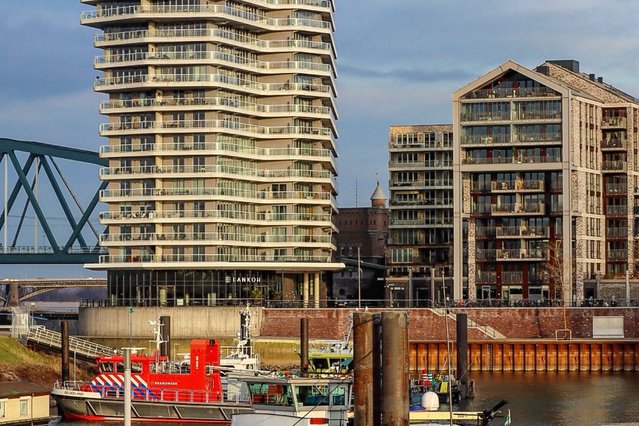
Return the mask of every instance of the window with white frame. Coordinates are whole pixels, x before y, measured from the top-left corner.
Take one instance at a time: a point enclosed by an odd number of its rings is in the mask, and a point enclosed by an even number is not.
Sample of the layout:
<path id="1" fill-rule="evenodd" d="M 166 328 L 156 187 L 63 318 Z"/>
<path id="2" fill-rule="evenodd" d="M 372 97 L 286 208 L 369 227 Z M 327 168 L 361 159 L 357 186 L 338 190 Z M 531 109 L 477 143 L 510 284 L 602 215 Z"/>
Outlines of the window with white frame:
<path id="1" fill-rule="evenodd" d="M 24 397 L 20 399 L 19 412 L 20 410 L 20 417 L 27 416 L 29 415 L 29 402 L 31 398 L 29 397 Z"/>

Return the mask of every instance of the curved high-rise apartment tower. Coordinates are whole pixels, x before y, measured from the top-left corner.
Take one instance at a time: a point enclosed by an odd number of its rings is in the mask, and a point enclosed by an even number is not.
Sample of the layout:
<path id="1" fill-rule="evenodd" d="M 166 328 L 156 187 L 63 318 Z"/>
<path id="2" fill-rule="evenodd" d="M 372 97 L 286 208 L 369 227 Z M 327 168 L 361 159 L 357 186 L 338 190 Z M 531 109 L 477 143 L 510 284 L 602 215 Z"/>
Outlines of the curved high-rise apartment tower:
<path id="1" fill-rule="evenodd" d="M 101 214 L 101 222 L 108 227 L 100 242 L 109 252 L 87 267 L 107 270 L 111 305 L 167 305 L 214 304 L 246 298 L 276 300 L 301 300 L 316 307 L 325 298 L 328 273 L 344 266 L 334 261 L 335 163 L 336 152 L 335 57 L 333 38 L 333 2 L 325 0 L 141 0 L 121 1 L 81 0 L 96 9 L 82 14 L 81 24 L 102 30 L 95 36 L 95 46 L 103 51 L 95 60 L 95 69 L 104 73 L 95 79 L 94 90 L 106 96 L 99 109 L 106 118 L 99 132 L 107 141 L 99 153 L 110 162 L 99 176 L 110 183 L 100 196 L 109 209 Z"/>

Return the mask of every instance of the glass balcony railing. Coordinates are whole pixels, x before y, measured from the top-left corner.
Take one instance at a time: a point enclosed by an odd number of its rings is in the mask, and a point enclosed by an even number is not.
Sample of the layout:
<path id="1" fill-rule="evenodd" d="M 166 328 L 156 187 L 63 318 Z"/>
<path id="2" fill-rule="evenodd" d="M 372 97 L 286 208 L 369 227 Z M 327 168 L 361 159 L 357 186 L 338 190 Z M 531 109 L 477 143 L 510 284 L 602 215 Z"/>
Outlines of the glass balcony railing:
<path id="1" fill-rule="evenodd" d="M 167 165 L 155 165 L 151 166 L 136 166 L 104 168 L 100 168 L 100 177 L 103 179 L 113 176 L 126 177 L 122 175 L 178 174 L 229 174 L 262 178 L 289 178 L 296 177 L 314 179 L 330 179 L 334 176 L 330 171 L 324 170 L 303 170 L 293 169 L 273 170 L 224 165 L 204 165 L 200 166 L 188 165 L 181 166 Z"/>
<path id="2" fill-rule="evenodd" d="M 132 263 L 156 263 L 179 262 L 207 262 L 211 263 L 228 262 L 232 262 L 261 263 L 265 262 L 286 263 L 333 263 L 331 255 L 274 255 L 270 254 L 258 255 L 222 254 L 171 254 L 159 255 L 143 254 L 141 255 L 101 255 L 99 259 L 99 264 Z"/>
<path id="3" fill-rule="evenodd" d="M 221 74 L 158 74 L 154 75 L 142 74 L 119 76 L 95 79 L 94 84 L 94 89 L 98 91 L 102 89 L 111 89 L 122 86 L 143 86 L 149 84 L 153 85 L 156 83 L 172 83 L 189 85 L 196 82 L 198 86 L 208 83 L 214 83 L 220 85 L 227 85 L 242 91 L 264 94 L 264 92 L 307 92 L 317 94 L 326 94 L 330 96 L 335 96 L 333 89 L 330 85 L 313 84 L 305 83 L 262 83 Z"/>
<path id="4" fill-rule="evenodd" d="M 153 152 L 158 154 L 163 152 L 167 152 L 173 154 L 178 151 L 205 151 L 210 154 L 212 151 L 234 153 L 242 153 L 250 156 L 263 157 L 316 157 L 330 159 L 332 160 L 333 156 L 332 151 L 327 149 L 303 148 L 284 147 L 280 148 L 260 148 L 223 142 L 204 142 L 182 143 L 164 142 L 166 143 L 126 144 L 110 145 L 100 146 L 100 155 L 118 154 L 138 152 Z"/>
<path id="5" fill-rule="evenodd" d="M 118 123 L 102 123 L 99 127 L 100 134 L 105 136 L 110 133 L 123 132 L 128 135 L 132 130 L 139 130 L 143 133 L 153 133 L 158 130 L 165 129 L 172 131 L 179 129 L 186 131 L 200 132 L 204 129 L 223 129 L 240 133 L 247 133 L 255 135 L 256 137 L 263 136 L 274 137 L 272 136 L 295 135 L 333 137 L 333 132 L 331 128 L 317 127 L 295 126 L 260 126 L 237 122 L 230 120 L 178 120 L 156 121 L 136 121 L 134 120 L 130 122 Z"/>
<path id="6" fill-rule="evenodd" d="M 545 260 L 547 257 L 547 250 L 540 248 L 536 248 L 532 249 L 500 249 L 496 250 L 496 260 Z"/>
<path id="7" fill-rule="evenodd" d="M 225 97 L 189 98 L 171 98 L 158 99 L 154 98 L 140 98 L 125 100 L 111 100 L 100 103 L 100 108 L 101 112 L 107 113 L 117 109 L 143 109 L 147 107 L 157 108 L 160 107 L 186 107 L 193 109 L 216 107 L 230 108 L 245 111 L 252 113 L 277 114 L 287 115 L 293 113 L 323 114 L 325 115 L 332 114 L 332 109 L 324 106 L 292 104 L 267 105 L 244 101 L 237 100 Z"/>
<path id="8" fill-rule="evenodd" d="M 124 189 L 106 189 L 100 191 L 100 198 L 102 201 L 114 198 L 149 197 L 193 197 L 197 198 L 220 197 L 227 197 L 244 198 L 254 200 L 312 200 L 313 202 L 322 201 L 332 201 L 332 195 L 326 192 L 284 191 L 276 192 L 261 190 L 228 189 L 222 188 L 207 187 L 203 188 L 146 188 Z"/>
<path id="9" fill-rule="evenodd" d="M 198 222 L 198 219 L 205 221 L 212 219 L 224 219 L 266 222 L 296 221 L 311 222 L 331 222 L 331 215 L 324 213 L 283 213 L 261 212 L 249 212 L 233 210 L 155 210 L 154 211 L 120 212 L 100 212 L 99 217 L 101 222 L 122 221 L 131 222 L 129 221 L 149 222 L 149 219 L 160 222 L 164 219 L 195 219 L 194 222 Z"/>
<path id="10" fill-rule="evenodd" d="M 160 243 L 164 242 L 171 243 L 178 241 L 183 242 L 204 242 L 219 241 L 249 243 L 323 243 L 321 244 L 331 243 L 332 235 L 297 235 L 293 234 L 285 235 L 238 233 L 198 232 L 170 232 L 166 233 L 138 233 L 116 234 L 104 234 L 100 235 L 100 243 L 142 241 Z"/>
<path id="11" fill-rule="evenodd" d="M 536 97 L 559 96 L 556 92 L 549 88 L 545 87 L 536 87 L 534 88 L 507 88 L 485 89 L 478 90 L 471 92 L 468 96 L 469 99 L 482 99 L 501 98 L 524 97 Z"/>
<path id="12" fill-rule="evenodd" d="M 625 172 L 627 168 L 627 162 L 622 160 L 616 160 L 612 161 L 602 161 L 602 171 L 615 172 Z"/>
<path id="13" fill-rule="evenodd" d="M 131 18 L 141 15 L 186 14 L 194 14 L 192 13 L 219 15 L 232 20 L 242 20 L 259 27 L 266 28 L 280 28 L 285 27 L 302 29 L 306 28 L 329 31 L 333 30 L 331 22 L 319 20 L 299 18 L 269 18 L 262 14 L 255 13 L 235 7 L 209 4 L 197 5 L 186 3 L 171 4 L 132 5 L 126 6 L 104 5 L 93 11 L 82 12 L 80 17 L 82 25 L 87 25 L 101 20 L 110 21 L 114 19 Z"/>
<path id="14" fill-rule="evenodd" d="M 162 28 L 164 29 L 124 31 L 104 33 L 96 34 L 94 40 L 96 44 L 102 43 L 130 41 L 138 43 L 141 39 L 150 38 L 168 38 L 172 39 L 201 37 L 220 38 L 242 44 L 248 45 L 253 48 L 264 51 L 271 50 L 308 49 L 321 51 L 325 53 L 331 52 L 331 46 L 329 43 L 306 40 L 261 40 L 253 36 L 244 34 L 239 34 L 232 31 L 220 29 L 209 29 L 205 28 L 197 29 L 181 29 L 183 28 L 170 29 Z"/>
<path id="15" fill-rule="evenodd" d="M 118 64 L 125 65 L 134 62 L 151 60 L 160 62 L 165 61 L 179 61 L 182 63 L 190 61 L 206 60 L 208 65 L 212 60 L 232 64 L 237 67 L 243 67 L 257 72 L 262 71 L 278 71 L 283 70 L 291 72 L 297 70 L 315 71 L 325 73 L 332 73 L 333 69 L 331 65 L 309 61 L 281 61 L 269 62 L 249 59 L 241 56 L 228 54 L 223 52 L 215 51 L 188 51 L 186 52 L 157 52 L 153 53 L 145 52 L 138 52 L 105 56 L 99 56 L 94 59 L 94 65 L 96 69 L 100 69 L 104 65 L 114 65 Z"/>
<path id="16" fill-rule="evenodd" d="M 561 162 L 561 157 L 549 155 L 543 156 L 522 156 L 508 156 L 492 158 L 480 157 L 482 158 L 474 157 L 467 157 L 462 160 L 462 164 L 510 164 L 533 163 L 556 163 Z"/>

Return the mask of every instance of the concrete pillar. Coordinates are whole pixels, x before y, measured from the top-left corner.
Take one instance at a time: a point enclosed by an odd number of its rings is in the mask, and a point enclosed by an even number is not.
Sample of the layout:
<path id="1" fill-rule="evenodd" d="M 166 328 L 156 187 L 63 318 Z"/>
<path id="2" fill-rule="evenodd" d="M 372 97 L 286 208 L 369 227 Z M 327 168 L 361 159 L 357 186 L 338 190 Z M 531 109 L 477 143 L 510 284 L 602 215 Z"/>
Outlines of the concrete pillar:
<path id="1" fill-rule="evenodd" d="M 9 285 L 9 293 L 7 297 L 7 306 L 11 307 L 15 307 L 19 306 L 19 287 L 17 282 L 11 281 Z"/>
<path id="2" fill-rule="evenodd" d="M 354 343 L 353 352 L 354 374 L 354 413 L 356 426 L 367 425 L 374 425 L 374 394 L 371 390 L 375 376 L 374 372 L 373 357 L 373 314 L 365 312 L 353 312 L 353 333 Z"/>
<path id="3" fill-rule="evenodd" d="M 68 321 L 64 320 L 61 323 L 61 348 L 62 352 L 61 363 L 61 379 L 63 383 L 69 381 L 69 353 L 70 355 L 69 346 L 69 334 Z"/>
<path id="4" fill-rule="evenodd" d="M 309 347 L 308 324 L 308 318 L 300 318 L 300 354 L 301 368 L 302 376 L 306 376 L 308 371 L 308 363 L 309 365 L 308 357 Z"/>
<path id="5" fill-rule="evenodd" d="M 386 311 L 381 314 L 382 330 L 382 397 L 381 426 L 403 426 L 409 424 L 409 397 L 408 332 L 408 317 L 406 312 L 398 312 Z"/>
<path id="6" fill-rule="evenodd" d="M 319 272 L 315 272 L 313 276 L 314 285 L 313 290 L 314 301 L 314 305 L 315 309 L 320 307 L 320 274 Z"/>
<path id="7" fill-rule="evenodd" d="M 304 273 L 303 276 L 303 289 L 302 293 L 303 307 L 308 307 L 309 305 L 309 273 Z"/>

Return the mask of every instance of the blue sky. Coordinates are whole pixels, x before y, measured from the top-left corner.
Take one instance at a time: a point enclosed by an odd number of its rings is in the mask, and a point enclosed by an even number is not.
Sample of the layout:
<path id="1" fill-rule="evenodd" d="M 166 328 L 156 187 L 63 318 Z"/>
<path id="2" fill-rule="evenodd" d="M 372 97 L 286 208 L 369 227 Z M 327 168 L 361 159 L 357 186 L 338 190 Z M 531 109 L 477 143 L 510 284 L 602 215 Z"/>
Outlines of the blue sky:
<path id="1" fill-rule="evenodd" d="M 510 58 L 531 69 L 547 59 L 577 59 L 582 71 L 603 76 L 604 80 L 632 95 L 639 96 L 639 26 L 635 23 L 639 12 L 639 2 L 632 0 L 483 0 L 336 0 L 336 39 L 338 53 L 339 167 L 339 207 L 366 206 L 378 179 L 387 193 L 387 141 L 389 125 L 451 123 L 451 93 Z M 79 12 L 92 9 L 76 0 L 4 0 L 0 4 L 0 137 L 31 140 L 95 150 L 103 143 L 97 135 L 98 124 L 104 121 L 97 112 L 99 96 L 92 91 L 92 81 L 98 73 L 92 69 L 92 58 L 99 52 L 91 46 L 94 30 L 79 26 Z M 78 186 L 90 185 L 85 178 L 76 180 Z"/>

